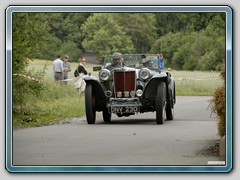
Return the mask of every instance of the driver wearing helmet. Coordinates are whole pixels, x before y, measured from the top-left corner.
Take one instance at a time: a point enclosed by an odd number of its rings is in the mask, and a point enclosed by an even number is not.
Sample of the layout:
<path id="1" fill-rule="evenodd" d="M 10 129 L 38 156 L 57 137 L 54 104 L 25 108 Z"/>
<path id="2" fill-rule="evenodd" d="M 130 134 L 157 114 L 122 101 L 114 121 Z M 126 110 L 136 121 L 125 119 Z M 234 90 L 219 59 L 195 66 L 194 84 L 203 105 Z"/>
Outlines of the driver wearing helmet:
<path id="1" fill-rule="evenodd" d="M 112 63 L 110 65 L 106 66 L 106 70 L 107 69 L 111 71 L 116 68 L 120 68 L 124 66 L 122 55 L 122 54 L 118 52 L 114 52 L 116 53 L 113 53 L 112 58 Z"/>

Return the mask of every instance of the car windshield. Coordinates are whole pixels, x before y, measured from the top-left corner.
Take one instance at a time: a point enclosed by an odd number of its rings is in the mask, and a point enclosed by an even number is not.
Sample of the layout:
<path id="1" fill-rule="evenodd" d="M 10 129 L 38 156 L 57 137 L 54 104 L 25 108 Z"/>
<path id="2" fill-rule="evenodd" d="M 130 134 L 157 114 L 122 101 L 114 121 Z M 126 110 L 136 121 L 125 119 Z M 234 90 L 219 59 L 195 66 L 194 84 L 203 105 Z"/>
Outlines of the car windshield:
<path id="1" fill-rule="evenodd" d="M 147 67 L 152 69 L 158 69 L 159 65 L 159 55 L 157 54 L 144 54 L 146 55 L 140 54 L 123 54 L 122 57 L 123 57 L 123 61 L 125 65 L 125 66 L 138 68 Z M 112 63 L 112 56 L 106 56 L 104 59 L 104 66 L 108 66 L 107 65 Z"/>

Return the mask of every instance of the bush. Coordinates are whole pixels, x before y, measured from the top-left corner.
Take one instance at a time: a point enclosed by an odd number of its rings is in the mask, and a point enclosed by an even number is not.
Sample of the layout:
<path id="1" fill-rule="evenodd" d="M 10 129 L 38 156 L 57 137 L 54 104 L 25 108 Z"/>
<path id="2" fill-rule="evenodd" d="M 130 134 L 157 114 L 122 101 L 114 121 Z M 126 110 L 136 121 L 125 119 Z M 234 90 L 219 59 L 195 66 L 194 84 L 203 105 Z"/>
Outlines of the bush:
<path id="1" fill-rule="evenodd" d="M 212 100 L 211 98 L 210 106 L 212 111 L 212 112 L 217 114 L 218 126 L 218 134 L 222 137 L 224 136 L 226 131 L 225 127 L 226 121 L 226 115 L 225 117 L 226 112 L 225 110 L 226 106 L 225 91 L 225 87 L 220 87 L 215 90 Z M 226 80 L 225 79 L 225 67 L 223 67 L 220 74 L 221 74 L 222 79 Z"/>
<path id="2" fill-rule="evenodd" d="M 13 109 L 18 111 L 22 114 L 24 113 L 26 106 L 28 100 L 34 97 L 38 97 L 40 94 L 40 93 L 44 88 L 44 86 L 41 81 L 44 77 L 45 71 L 45 67 L 43 70 L 39 71 L 31 71 L 27 70 L 22 72 L 22 75 L 25 75 L 26 77 L 18 75 L 14 75 L 13 78 Z M 36 79 L 35 80 L 28 78 L 30 77 L 34 77 Z"/>

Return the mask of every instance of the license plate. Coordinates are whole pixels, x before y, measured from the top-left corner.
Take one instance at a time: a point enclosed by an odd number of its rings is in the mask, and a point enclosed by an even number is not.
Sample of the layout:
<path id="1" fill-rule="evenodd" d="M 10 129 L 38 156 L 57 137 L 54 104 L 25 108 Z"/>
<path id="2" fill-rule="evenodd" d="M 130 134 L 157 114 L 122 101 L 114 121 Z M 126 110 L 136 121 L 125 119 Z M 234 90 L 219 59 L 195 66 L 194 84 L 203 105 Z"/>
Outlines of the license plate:
<path id="1" fill-rule="evenodd" d="M 139 112 L 139 106 L 117 106 L 119 107 L 114 106 L 112 107 L 111 108 L 111 113 L 128 113 Z"/>

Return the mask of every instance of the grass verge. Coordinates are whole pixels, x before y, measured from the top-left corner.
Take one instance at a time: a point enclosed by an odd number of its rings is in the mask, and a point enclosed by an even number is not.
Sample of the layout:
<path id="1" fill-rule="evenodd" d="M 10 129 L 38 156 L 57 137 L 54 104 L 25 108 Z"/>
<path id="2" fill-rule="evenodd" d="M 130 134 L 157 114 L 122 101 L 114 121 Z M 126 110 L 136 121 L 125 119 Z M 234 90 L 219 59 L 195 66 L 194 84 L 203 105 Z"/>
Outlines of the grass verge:
<path id="1" fill-rule="evenodd" d="M 67 118 L 81 117 L 85 115 L 85 101 L 84 96 L 80 97 L 79 92 L 71 85 L 62 85 L 55 83 L 49 83 L 44 89 L 38 96 L 39 97 L 34 97 L 30 96 L 25 105 L 22 109 L 19 107 L 14 106 L 13 113 L 13 126 L 15 129 L 17 128 L 36 127 L 48 125 L 55 124 L 62 120 L 69 119 Z"/>

